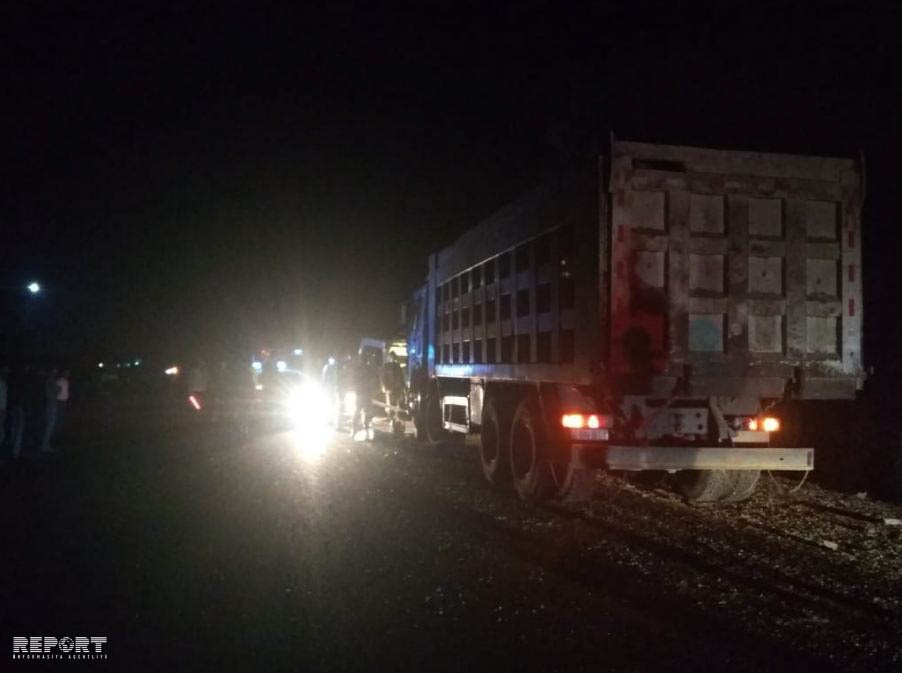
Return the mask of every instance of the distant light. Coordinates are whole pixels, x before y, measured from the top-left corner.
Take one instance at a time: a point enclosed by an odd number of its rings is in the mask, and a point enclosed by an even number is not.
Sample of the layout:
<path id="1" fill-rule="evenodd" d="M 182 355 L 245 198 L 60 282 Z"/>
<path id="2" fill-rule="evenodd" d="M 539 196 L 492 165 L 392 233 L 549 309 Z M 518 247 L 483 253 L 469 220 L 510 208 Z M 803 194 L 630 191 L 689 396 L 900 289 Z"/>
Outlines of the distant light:
<path id="1" fill-rule="evenodd" d="M 134 366 L 140 366 L 142 361 L 140 360 L 142 359 L 136 359 L 134 362 Z"/>
<path id="2" fill-rule="evenodd" d="M 287 369 L 287 364 L 284 360 L 280 360 L 276 362 L 277 370 L 280 372 L 285 372 Z"/>
<path id="3" fill-rule="evenodd" d="M 199 411 L 203 408 L 198 398 L 194 395 L 189 395 L 189 401 L 195 410 Z"/>
<path id="4" fill-rule="evenodd" d="M 263 385 L 258 383 L 259 384 L 255 384 L 255 390 L 257 391 L 261 391 L 265 388 L 264 387 Z"/>
<path id="5" fill-rule="evenodd" d="M 131 366 L 131 362 L 126 362 L 125 365 L 125 367 L 130 368 Z"/>
<path id="6" fill-rule="evenodd" d="M 330 366 L 336 364 L 336 360 L 334 357 L 330 356 L 328 359 L 328 363 Z"/>
<path id="7" fill-rule="evenodd" d="M 116 363 L 116 368 L 121 368 L 121 363 Z"/>
<path id="8" fill-rule="evenodd" d="M 28 289 L 30 293 L 35 294 L 39 293 L 41 291 L 41 287 L 39 283 L 33 281 L 27 285 L 27 289 Z"/>
<path id="9" fill-rule="evenodd" d="M 296 348 L 292 351 L 295 356 L 299 356 L 303 354 L 303 350 L 300 348 Z"/>
<path id="10" fill-rule="evenodd" d="M 97 366 L 99 367 L 97 368 L 102 368 L 104 367 L 104 363 L 102 362 L 98 362 Z"/>
<path id="11" fill-rule="evenodd" d="M 164 370 L 164 373 L 169 376 L 175 376 L 179 374 L 179 367 L 174 365 Z"/>
<path id="12" fill-rule="evenodd" d="M 252 367 L 254 371 L 258 373 L 262 372 L 263 367 L 261 362 L 257 361 L 253 361 L 255 362 L 252 362 Z"/>

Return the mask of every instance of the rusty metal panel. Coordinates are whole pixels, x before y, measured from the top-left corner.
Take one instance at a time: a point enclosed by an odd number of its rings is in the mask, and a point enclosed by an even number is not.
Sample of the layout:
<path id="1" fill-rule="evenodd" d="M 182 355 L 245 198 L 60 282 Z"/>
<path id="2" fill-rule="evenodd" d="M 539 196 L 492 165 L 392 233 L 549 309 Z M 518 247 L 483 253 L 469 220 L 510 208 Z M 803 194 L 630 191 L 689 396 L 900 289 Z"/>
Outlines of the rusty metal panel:
<path id="1" fill-rule="evenodd" d="M 808 315 L 806 319 L 807 339 L 807 353 L 817 355 L 837 355 L 839 335 L 838 330 L 838 319 L 834 317 L 818 317 Z"/>
<path id="2" fill-rule="evenodd" d="M 660 391 L 680 379 L 689 364 L 694 389 L 756 391 L 763 396 L 780 396 L 800 368 L 805 377 L 802 393 L 805 397 L 850 396 L 861 383 L 860 205 L 858 201 L 859 175 L 855 162 L 849 160 L 615 142 L 612 152 L 612 299 L 616 308 L 619 297 L 621 330 L 611 333 L 612 365 L 616 367 L 619 352 L 621 370 L 636 371 L 636 362 L 616 346 L 627 337 L 644 336 L 647 372 L 652 372 L 646 391 Z M 662 362 L 655 358 L 660 330 L 647 310 L 637 312 L 637 298 L 650 299 L 658 285 L 657 265 L 646 262 L 651 257 L 664 260 L 666 316 Z M 665 227 L 639 226 L 632 221 L 635 195 L 655 194 L 656 213 L 663 207 Z M 646 234 L 617 236 L 619 229 Z M 618 276 L 616 260 L 625 260 Z"/>
<path id="3" fill-rule="evenodd" d="M 695 352 L 722 352 L 724 348 L 724 313 L 693 313 L 689 316 L 689 350 Z"/>
<path id="4" fill-rule="evenodd" d="M 665 228 L 665 193 L 660 191 L 652 192 L 635 191 L 630 194 L 627 207 L 628 211 L 626 221 L 628 226 L 638 229 L 644 229 L 663 232 Z"/>
<path id="5" fill-rule="evenodd" d="M 806 298 L 806 277 L 807 263 L 805 242 L 806 236 L 805 202 L 795 199 L 787 201 L 785 206 L 786 228 L 786 295 L 787 299 L 786 312 L 786 353 L 790 361 L 803 362 L 808 352 L 808 340 Z"/>
<path id="6" fill-rule="evenodd" d="M 780 396 L 801 369 L 803 397 L 850 396 L 861 381 L 861 278 L 859 170 L 851 160 L 614 142 L 595 176 L 537 191 L 499 211 L 432 258 L 429 290 L 436 314 L 428 322 L 437 331 L 432 342 L 442 357 L 437 375 L 529 379 L 540 376 L 568 382 L 601 382 L 615 392 L 668 397 L 685 376 L 693 394 Z M 542 263 L 537 262 L 539 240 L 566 227 L 574 227 L 577 251 L 574 265 L 560 266 L 563 258 L 557 242 L 542 248 Z M 511 262 L 511 274 L 485 282 L 485 290 L 463 283 L 465 273 L 505 258 Z M 458 279 L 459 296 L 440 294 Z M 479 324 L 473 320 L 481 305 L 487 316 Z M 529 264 L 516 251 L 529 249 Z M 509 310 L 500 311 L 503 297 Z"/>
<path id="7" fill-rule="evenodd" d="M 842 232 L 840 239 L 842 294 L 842 367 L 845 374 L 854 376 L 863 369 L 861 348 L 862 340 L 862 265 L 860 239 L 860 211 L 857 203 L 847 202 L 844 206 Z"/>
<path id="8" fill-rule="evenodd" d="M 754 295 L 770 295 L 783 296 L 783 256 L 772 256 L 768 257 L 750 256 L 748 260 L 749 275 L 748 280 L 748 293 Z"/>
<path id="9" fill-rule="evenodd" d="M 724 199 L 722 195 L 691 194 L 690 201 L 690 230 L 692 234 L 722 235 L 725 231 L 724 224 Z"/>
<path id="10" fill-rule="evenodd" d="M 814 259 L 808 258 L 806 278 L 807 282 L 807 294 L 809 298 L 816 297 L 837 298 L 838 268 L 837 261 L 828 259 Z"/>
<path id="11" fill-rule="evenodd" d="M 689 286 L 690 292 L 724 294 L 725 268 L 724 255 L 716 254 L 689 254 Z"/>
<path id="12" fill-rule="evenodd" d="M 783 234 L 782 207 L 782 199 L 748 198 L 748 205 L 749 209 L 748 216 L 749 235 L 753 237 L 768 238 L 781 238 Z"/>
<path id="13" fill-rule="evenodd" d="M 669 355 L 669 362 L 659 364 L 664 373 L 674 376 L 675 371 L 689 361 L 689 316 L 692 300 L 689 289 L 689 253 L 693 242 L 690 235 L 690 200 L 688 192 L 681 190 L 675 190 L 668 194 L 669 209 L 668 213 L 669 243 L 668 295 L 666 299 L 666 309 L 669 313 L 667 323 L 669 343 L 663 344 Z M 652 382 L 653 387 L 657 384 Z"/>
<path id="14" fill-rule="evenodd" d="M 837 203 L 822 201 L 803 201 L 801 206 L 806 227 L 806 232 L 808 240 L 836 240 L 838 235 Z"/>
<path id="15" fill-rule="evenodd" d="M 665 283 L 665 256 L 663 252 L 639 250 L 634 253 L 632 262 L 633 272 L 639 281 L 651 287 L 663 288 Z"/>
<path id="16" fill-rule="evenodd" d="M 739 195 L 731 195 L 727 197 L 728 245 L 726 252 L 727 256 L 727 292 L 729 297 L 737 297 L 737 301 L 731 302 L 727 310 L 728 329 L 726 349 L 730 353 L 745 353 L 749 347 L 748 319 L 749 313 L 749 302 L 744 298 L 747 292 L 749 269 L 749 198 Z"/>
<path id="17" fill-rule="evenodd" d="M 748 342 L 750 351 L 761 353 L 783 353 L 783 315 L 759 315 L 751 314 L 748 318 L 749 337 Z"/>

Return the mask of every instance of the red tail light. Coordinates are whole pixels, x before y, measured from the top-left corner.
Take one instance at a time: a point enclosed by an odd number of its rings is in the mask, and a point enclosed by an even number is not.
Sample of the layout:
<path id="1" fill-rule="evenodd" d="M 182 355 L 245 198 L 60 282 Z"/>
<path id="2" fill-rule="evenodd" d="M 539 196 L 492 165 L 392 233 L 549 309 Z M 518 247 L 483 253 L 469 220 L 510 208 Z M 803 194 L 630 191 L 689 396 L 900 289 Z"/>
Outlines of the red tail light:
<path id="1" fill-rule="evenodd" d="M 562 426 L 566 428 L 577 429 L 584 427 L 584 418 L 582 414 L 564 414 L 562 417 Z"/>
<path id="2" fill-rule="evenodd" d="M 190 403 L 195 410 L 199 411 L 203 408 L 200 400 L 197 396 L 192 394 L 188 398 Z"/>
<path id="3" fill-rule="evenodd" d="M 780 422 L 777 418 L 768 416 L 760 419 L 756 418 L 752 418 L 748 420 L 747 425 L 748 430 L 753 431 L 775 432 L 780 429 Z"/>
<path id="4" fill-rule="evenodd" d="M 589 414 L 571 413 L 569 414 L 564 414 L 561 419 L 561 423 L 564 428 L 573 429 L 580 429 L 584 428 L 597 429 L 605 426 L 603 418 L 596 414 Z"/>

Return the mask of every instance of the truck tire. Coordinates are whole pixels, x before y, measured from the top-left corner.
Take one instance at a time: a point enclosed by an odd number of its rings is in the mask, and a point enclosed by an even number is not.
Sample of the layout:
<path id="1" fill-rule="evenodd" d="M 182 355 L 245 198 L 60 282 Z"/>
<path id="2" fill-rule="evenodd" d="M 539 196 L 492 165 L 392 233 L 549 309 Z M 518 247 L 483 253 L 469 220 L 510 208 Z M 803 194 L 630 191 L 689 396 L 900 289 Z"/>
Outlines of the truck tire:
<path id="1" fill-rule="evenodd" d="M 546 441 L 541 425 L 541 418 L 534 402 L 526 398 L 518 406 L 512 421 L 509 441 L 510 465 L 513 484 L 520 499 L 529 502 L 539 502 L 551 496 L 553 492 L 553 483 L 549 464 L 546 457 Z"/>
<path id="2" fill-rule="evenodd" d="M 731 470 L 726 473 L 731 483 L 732 487 L 720 500 L 724 502 L 741 502 L 746 500 L 754 493 L 761 474 L 760 470 Z"/>
<path id="3" fill-rule="evenodd" d="M 556 489 L 553 497 L 559 502 L 570 503 L 584 502 L 590 500 L 595 492 L 596 482 L 596 470 L 577 468 L 568 465 L 560 474 L 556 474 Z"/>
<path id="4" fill-rule="evenodd" d="M 686 470 L 676 473 L 676 488 L 690 503 L 705 503 L 718 501 L 730 494 L 733 489 L 733 483 L 726 470 Z"/>
<path id="5" fill-rule="evenodd" d="M 499 485 L 510 481 L 509 436 L 510 428 L 509 412 L 504 414 L 505 409 L 503 405 L 499 405 L 495 400 L 489 399 L 484 405 L 482 413 L 482 423 L 480 435 L 480 459 L 483 473 L 487 481 L 494 485 Z"/>
<path id="6" fill-rule="evenodd" d="M 417 432 L 417 440 L 430 445 L 436 445 L 447 439 L 448 434 L 443 427 L 439 393 L 437 384 L 433 383 L 423 399 L 415 418 L 415 424 Z"/>

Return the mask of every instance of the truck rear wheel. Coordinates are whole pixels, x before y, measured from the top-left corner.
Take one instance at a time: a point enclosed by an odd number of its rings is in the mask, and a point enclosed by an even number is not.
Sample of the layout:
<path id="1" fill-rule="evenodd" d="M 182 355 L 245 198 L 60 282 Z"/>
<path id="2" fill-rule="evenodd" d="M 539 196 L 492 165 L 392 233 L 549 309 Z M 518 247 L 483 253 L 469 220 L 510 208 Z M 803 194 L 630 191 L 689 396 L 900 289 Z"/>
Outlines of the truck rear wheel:
<path id="1" fill-rule="evenodd" d="M 596 481 L 596 470 L 577 468 L 572 465 L 552 464 L 555 487 L 554 498 L 561 502 L 582 502 L 590 500 L 595 491 Z"/>
<path id="2" fill-rule="evenodd" d="M 547 498 L 552 494 L 553 486 L 549 463 L 546 457 L 546 441 L 541 426 L 540 416 L 531 400 L 523 400 L 518 406 L 512 422 L 509 442 L 511 474 L 515 489 L 520 499 L 530 502 L 537 502 Z"/>
<path id="3" fill-rule="evenodd" d="M 448 433 L 444 430 L 440 398 L 437 384 L 433 384 L 427 392 L 415 417 L 415 424 L 418 440 L 433 445 L 438 444 L 447 438 Z"/>
<path id="4" fill-rule="evenodd" d="M 760 476 L 760 471 L 752 470 L 699 470 L 678 472 L 676 482 L 679 492 L 691 502 L 703 503 L 708 502 L 740 502 L 749 498 L 754 491 Z"/>
<path id="5" fill-rule="evenodd" d="M 760 470 L 730 470 L 728 476 L 732 485 L 732 489 L 722 497 L 722 502 L 739 502 L 747 500 L 754 493 L 761 474 Z"/>
<path id="6" fill-rule="evenodd" d="M 679 472 L 676 476 L 676 488 L 690 502 L 699 503 L 716 502 L 732 492 L 733 484 L 725 470 L 688 470 Z"/>
<path id="7" fill-rule="evenodd" d="M 483 473 L 488 482 L 497 485 L 510 480 L 509 436 L 510 428 L 509 412 L 505 415 L 503 405 L 499 405 L 490 398 L 483 407 L 480 437 L 480 456 Z"/>

